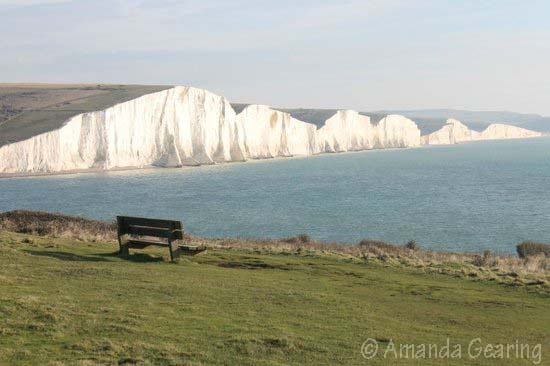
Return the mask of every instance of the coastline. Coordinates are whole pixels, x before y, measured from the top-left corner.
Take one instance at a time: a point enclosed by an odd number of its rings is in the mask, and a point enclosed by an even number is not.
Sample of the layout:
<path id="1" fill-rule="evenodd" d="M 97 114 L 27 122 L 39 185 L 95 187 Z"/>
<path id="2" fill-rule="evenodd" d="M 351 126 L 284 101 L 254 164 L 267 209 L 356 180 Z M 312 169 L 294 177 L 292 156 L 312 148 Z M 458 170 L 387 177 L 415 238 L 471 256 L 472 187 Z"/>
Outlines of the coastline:
<path id="1" fill-rule="evenodd" d="M 235 164 L 256 163 L 293 159 L 306 159 L 324 155 L 334 155 L 354 153 L 362 153 L 376 151 L 388 151 L 405 150 L 421 148 L 427 145 L 413 147 L 391 148 L 355 150 L 344 151 L 340 152 L 325 152 L 309 155 L 302 155 L 280 156 L 265 158 L 255 158 L 247 160 L 220 162 L 209 164 L 186 165 L 165 167 L 152 165 L 148 165 L 141 167 L 132 166 L 107 169 L 96 168 L 88 169 L 70 170 L 54 172 L 41 172 L 19 173 L 0 173 L 0 179 L 26 178 L 39 177 L 44 177 L 64 175 L 85 174 L 104 173 L 115 172 L 151 170 L 184 169 L 207 168 L 205 167 L 223 166 Z"/>
<path id="2" fill-rule="evenodd" d="M 322 152 L 310 155 L 302 155 L 280 156 L 265 158 L 256 158 L 238 161 L 231 161 L 208 164 L 186 165 L 165 167 L 152 165 L 148 165 L 140 167 L 136 166 L 119 167 L 108 169 L 96 168 L 48 172 L 0 173 L 0 179 L 26 178 L 39 177 L 58 176 L 78 174 L 86 174 L 131 171 L 167 169 L 190 169 L 204 167 L 223 166 L 229 164 L 251 163 L 258 162 L 273 161 L 291 159 L 305 159 L 323 155 L 335 155 L 353 153 L 360 153 L 378 151 L 387 151 L 406 150 L 424 148 L 443 147 L 457 145 L 463 145 L 493 141 L 528 140 L 550 137 L 550 132 L 541 136 L 498 139 L 493 139 L 477 140 L 458 142 L 454 144 L 425 144 L 417 146 L 407 147 L 381 148 L 375 148 L 359 150 L 355 150 L 328 152 Z"/>

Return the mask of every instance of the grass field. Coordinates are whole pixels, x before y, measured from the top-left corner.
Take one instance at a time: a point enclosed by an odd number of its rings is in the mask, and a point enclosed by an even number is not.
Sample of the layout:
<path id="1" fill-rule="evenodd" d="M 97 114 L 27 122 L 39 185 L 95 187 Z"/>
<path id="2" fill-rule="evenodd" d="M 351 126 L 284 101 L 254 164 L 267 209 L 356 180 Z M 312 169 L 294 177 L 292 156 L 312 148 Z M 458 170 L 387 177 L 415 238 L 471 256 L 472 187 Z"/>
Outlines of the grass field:
<path id="1" fill-rule="evenodd" d="M 233 249 L 211 249 L 204 255 L 182 259 L 179 263 L 164 262 L 160 257 L 165 251 L 146 251 L 123 260 L 112 254 L 118 247 L 113 243 L 89 242 L 72 239 L 41 237 L 0 231 L 0 365 L 341 365 L 416 364 L 529 365 L 538 359 L 498 359 L 470 358 L 466 350 L 471 339 L 480 338 L 484 344 L 508 344 L 518 341 L 532 345 L 541 344 L 541 364 L 548 364 L 550 357 L 550 294 L 530 291 L 525 287 L 512 287 L 496 283 L 425 272 L 419 269 L 385 265 L 377 262 L 363 262 L 344 256 L 317 253 L 306 250 L 276 254 L 269 251 Z M 381 354 L 391 344 L 426 343 L 444 346 L 448 337 L 451 344 L 462 344 L 462 358 L 456 360 L 384 358 L 380 355 L 369 361 L 361 357 L 361 344 L 368 338 L 377 339 Z"/>
<path id="2" fill-rule="evenodd" d="M 139 85 L 67 84 L 0 84 L 0 146 L 9 143 L 23 140 L 38 134 L 53 130 L 60 127 L 67 119 L 78 114 L 91 111 L 102 110 L 115 104 L 127 101 L 146 94 L 169 88 L 169 86 Z"/>

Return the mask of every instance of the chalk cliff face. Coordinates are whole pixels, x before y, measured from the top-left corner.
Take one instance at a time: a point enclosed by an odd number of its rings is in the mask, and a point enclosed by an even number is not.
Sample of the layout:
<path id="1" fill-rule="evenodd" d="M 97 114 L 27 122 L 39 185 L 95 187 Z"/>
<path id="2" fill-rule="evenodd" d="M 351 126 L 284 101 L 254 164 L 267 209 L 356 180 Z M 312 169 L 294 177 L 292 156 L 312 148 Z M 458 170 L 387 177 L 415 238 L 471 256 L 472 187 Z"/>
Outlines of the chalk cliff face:
<path id="1" fill-rule="evenodd" d="M 312 124 L 300 121 L 290 116 L 290 114 L 274 110 L 264 105 L 250 105 L 243 110 L 237 117 L 237 124 L 239 127 L 241 137 L 241 143 L 246 157 L 252 159 L 256 159 L 280 157 L 285 157 L 297 155 L 311 155 L 317 152 L 317 141 L 316 126 Z"/>
<path id="2" fill-rule="evenodd" d="M 318 130 L 318 150 L 322 152 L 337 152 L 354 151 L 373 148 L 374 132 L 373 127 L 370 122 L 370 118 L 359 114 L 358 112 L 347 110 L 345 111 L 339 111 L 327 120 L 323 126 Z"/>
<path id="3" fill-rule="evenodd" d="M 80 114 L 70 119 L 59 129 L 35 136 L 29 139 L 0 147 L 0 174 L 54 172 L 91 169 L 108 169 L 128 167 L 160 166 L 164 167 L 209 164 L 257 159 L 384 148 L 414 147 L 423 144 L 451 144 L 465 141 L 540 136 L 540 133 L 502 124 L 492 124 L 483 132 L 472 131 L 458 121 L 451 120 L 440 130 L 421 138 L 420 131 L 414 122 L 402 116 L 390 114 L 374 125 L 369 118 L 351 110 L 339 111 L 318 130 L 315 125 L 297 120 L 287 113 L 277 111 L 263 105 L 250 105 L 237 115 L 225 98 L 197 88 L 180 86 L 150 94 L 113 106 L 102 111 Z"/>
<path id="4" fill-rule="evenodd" d="M 226 99 L 196 88 L 177 87 L 147 95 L 114 106 L 102 111 L 81 114 L 70 119 L 59 129 L 36 136 L 27 140 L 0 147 L 0 172 L 5 173 L 36 172 L 52 172 L 93 168 L 108 169 L 122 167 L 142 167 L 148 165 L 171 166 L 208 164 L 218 162 L 244 160 L 244 155 L 239 142 L 234 112 Z"/>
<path id="5" fill-rule="evenodd" d="M 337 113 L 319 130 L 312 124 L 300 121 L 285 113 L 260 105 L 250 105 L 237 116 L 225 98 L 197 88 L 178 87 L 146 95 L 127 102 L 115 105 L 105 110 L 78 115 L 68 120 L 60 129 L 35 136 L 27 140 L 0 147 L 0 173 L 40 173 L 92 169 L 108 169 L 128 167 L 197 165 L 268 158 L 370 149 L 374 148 L 418 146 L 419 142 L 419 130 L 413 122 L 401 116 L 388 116 L 375 126 L 370 123 L 370 119 L 352 111 L 342 111 Z"/>
<path id="6" fill-rule="evenodd" d="M 488 126 L 485 130 L 480 133 L 479 139 L 483 140 L 500 139 L 527 138 L 536 137 L 542 136 L 542 133 L 510 125 L 496 123 Z"/>
<path id="7" fill-rule="evenodd" d="M 428 135 L 422 137 L 422 143 L 428 145 L 454 144 L 463 142 L 483 140 L 521 138 L 538 137 L 543 134 L 514 126 L 503 124 L 491 124 L 482 132 L 471 130 L 459 121 L 454 119 L 448 119 L 446 125 L 440 129 Z"/>
<path id="8" fill-rule="evenodd" d="M 319 129 L 318 134 L 319 152 L 333 152 L 356 151 L 377 148 L 387 148 L 412 147 L 420 145 L 420 131 L 414 122 L 402 116 L 396 115 L 390 115 L 384 118 L 376 125 L 372 124 L 369 117 L 361 115 L 357 112 L 348 110 L 346 111 L 340 111 L 326 121 L 325 125 Z"/>
<path id="9" fill-rule="evenodd" d="M 375 129 L 376 133 L 374 148 L 392 148 L 415 147 L 421 145 L 421 134 L 419 129 L 413 121 L 401 115 L 388 115 L 378 122 L 378 124 Z"/>
<path id="10" fill-rule="evenodd" d="M 459 121 L 454 119 L 448 119 L 446 125 L 437 131 L 425 136 L 422 136 L 422 144 L 438 145 L 453 144 L 467 141 L 471 141 L 478 138 L 480 133 L 476 131 L 473 131 Z"/>

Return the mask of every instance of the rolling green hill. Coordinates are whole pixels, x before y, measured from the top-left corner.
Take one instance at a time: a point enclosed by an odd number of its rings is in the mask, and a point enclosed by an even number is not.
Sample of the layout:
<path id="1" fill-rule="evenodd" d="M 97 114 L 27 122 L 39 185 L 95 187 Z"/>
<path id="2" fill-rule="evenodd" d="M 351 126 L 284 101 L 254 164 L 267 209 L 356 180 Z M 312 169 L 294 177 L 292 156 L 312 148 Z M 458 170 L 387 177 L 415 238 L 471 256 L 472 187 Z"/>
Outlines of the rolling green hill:
<path id="1" fill-rule="evenodd" d="M 105 109 L 115 104 L 127 101 L 143 95 L 169 88 L 169 86 L 139 85 L 119 85 L 99 84 L 95 85 L 83 84 L 0 84 L 0 146 L 29 138 L 33 136 L 59 128 L 68 119 L 81 113 Z"/>

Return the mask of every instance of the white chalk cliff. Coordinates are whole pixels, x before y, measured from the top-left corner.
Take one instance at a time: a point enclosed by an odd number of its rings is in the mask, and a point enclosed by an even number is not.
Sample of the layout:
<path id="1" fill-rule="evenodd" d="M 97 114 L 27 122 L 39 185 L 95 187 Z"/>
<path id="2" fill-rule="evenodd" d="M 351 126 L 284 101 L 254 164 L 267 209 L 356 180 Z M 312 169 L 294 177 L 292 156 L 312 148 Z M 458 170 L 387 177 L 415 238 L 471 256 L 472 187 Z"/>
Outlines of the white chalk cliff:
<path id="1" fill-rule="evenodd" d="M 36 136 L 29 139 L 0 147 L 0 173 L 45 172 L 54 172 L 94 168 L 107 169 L 126 167 L 141 167 L 149 165 L 172 166 L 210 164 L 216 162 L 237 161 L 245 159 L 239 139 L 235 113 L 225 98 L 194 88 L 177 87 L 146 95 L 127 102 L 115 105 L 103 111 L 80 114 L 70 119 L 59 129 Z"/>
<path id="2" fill-rule="evenodd" d="M 371 149 L 415 147 L 423 144 L 446 144 L 480 139 L 526 137 L 537 136 L 541 134 L 512 126 L 493 124 L 481 133 L 471 131 L 459 122 L 452 120 L 440 130 L 422 138 L 416 123 L 400 115 L 389 115 L 376 124 L 371 123 L 370 118 L 353 111 L 340 111 L 326 121 L 320 129 L 312 124 L 295 119 L 290 114 L 274 110 L 267 106 L 259 105 L 250 105 L 237 115 L 225 98 L 201 89 L 178 86 L 115 105 L 102 111 L 84 113 L 71 118 L 60 128 L 25 140 L 0 147 L 0 174 L 50 173 L 76 170 L 155 166 L 170 167 L 207 164 L 301 155 L 307 156 L 320 153 L 354 151 Z"/>
<path id="3" fill-rule="evenodd" d="M 454 144 L 464 142 L 484 140 L 506 139 L 540 137 L 542 133 L 510 125 L 502 124 L 491 124 L 484 130 L 480 132 L 471 130 L 459 121 L 454 119 L 448 119 L 446 125 L 440 129 L 428 135 L 422 136 L 422 144 L 429 145 L 437 145 Z"/>
<path id="4" fill-rule="evenodd" d="M 420 131 L 414 122 L 402 116 L 394 115 L 390 115 L 384 118 L 375 125 L 372 124 L 369 117 L 362 115 L 355 111 L 348 110 L 344 111 L 339 111 L 333 116 L 326 121 L 324 126 L 319 129 L 318 136 L 319 152 L 334 152 L 357 151 L 378 148 L 414 147 L 420 145 Z"/>
<path id="5" fill-rule="evenodd" d="M 479 140 L 506 139 L 525 138 L 538 137 L 542 136 L 542 133 L 510 125 L 498 123 L 493 123 L 480 133 Z"/>
<path id="6" fill-rule="evenodd" d="M 317 153 L 317 141 L 316 126 L 312 124 L 300 121 L 292 117 L 287 113 L 276 111 L 265 105 L 250 105 L 237 115 L 236 120 L 238 126 L 239 126 L 241 139 L 240 143 L 244 152 L 245 157 L 251 159 L 257 159 L 281 157 L 288 157 L 298 155 L 311 155 Z"/>
<path id="7" fill-rule="evenodd" d="M 93 169 L 108 169 L 128 167 L 197 165 L 301 155 L 311 155 L 324 152 L 359 150 L 373 148 L 418 146 L 420 131 L 413 122 L 398 116 L 390 116 L 376 126 L 372 126 L 369 119 L 351 111 L 337 113 L 326 126 L 318 130 L 315 125 L 297 120 L 288 114 L 260 105 L 250 105 L 237 115 L 225 98 L 197 88 L 179 86 L 170 89 L 146 95 L 101 111 L 80 114 L 70 119 L 59 129 L 35 136 L 29 139 L 0 147 L 0 173 L 33 173 Z M 341 128 L 346 132 L 347 136 L 341 136 Z"/>

